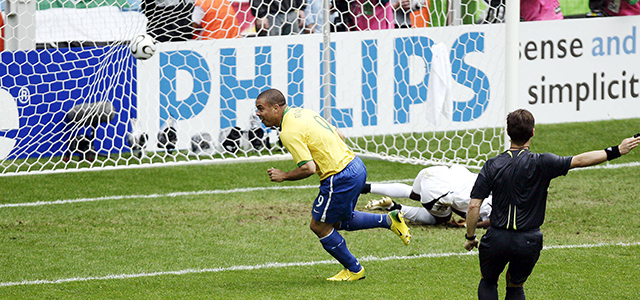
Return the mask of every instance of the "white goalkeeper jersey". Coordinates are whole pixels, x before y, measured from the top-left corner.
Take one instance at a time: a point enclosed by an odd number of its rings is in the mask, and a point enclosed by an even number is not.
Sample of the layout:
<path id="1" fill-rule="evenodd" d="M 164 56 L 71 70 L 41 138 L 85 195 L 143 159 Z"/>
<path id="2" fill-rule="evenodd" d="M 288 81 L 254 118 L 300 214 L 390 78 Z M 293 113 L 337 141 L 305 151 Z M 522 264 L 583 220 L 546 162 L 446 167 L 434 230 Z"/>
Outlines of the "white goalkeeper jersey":
<path id="1" fill-rule="evenodd" d="M 491 212 L 492 208 L 492 201 L 491 197 L 489 197 L 483 201 L 479 211 L 479 217 L 480 221 L 485 221 L 489 219 L 490 217 Z"/>
<path id="2" fill-rule="evenodd" d="M 426 168 L 422 170 L 415 179 L 413 185 L 413 192 L 420 194 L 422 203 L 427 204 L 432 201 L 436 201 L 432 208 L 428 212 L 437 217 L 445 217 L 453 210 L 466 214 L 469 204 L 471 191 L 478 175 L 471 172 L 466 168 L 458 165 L 454 165 L 450 167 L 442 166 L 435 166 Z M 483 204 L 486 217 L 490 214 L 491 206 L 491 199 L 486 199 Z"/>

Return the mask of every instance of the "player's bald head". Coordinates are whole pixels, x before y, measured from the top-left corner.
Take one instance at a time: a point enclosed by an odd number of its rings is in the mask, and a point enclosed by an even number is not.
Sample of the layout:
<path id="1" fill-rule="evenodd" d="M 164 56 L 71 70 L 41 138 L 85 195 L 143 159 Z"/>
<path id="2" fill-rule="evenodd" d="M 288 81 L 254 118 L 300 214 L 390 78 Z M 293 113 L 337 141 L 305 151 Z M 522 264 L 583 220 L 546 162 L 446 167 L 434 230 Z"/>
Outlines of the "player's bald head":
<path id="1" fill-rule="evenodd" d="M 255 106 L 256 104 L 256 114 L 262 121 L 265 125 L 267 127 L 279 126 L 281 124 L 284 113 L 287 108 L 286 100 L 283 94 L 279 90 L 275 89 L 271 89 L 261 92 L 256 99 Z"/>
<path id="2" fill-rule="evenodd" d="M 274 105 L 278 105 L 282 107 L 286 106 L 286 100 L 284 96 L 279 90 L 275 89 L 269 89 L 264 91 L 258 95 L 257 100 L 262 100 L 272 106 Z"/>

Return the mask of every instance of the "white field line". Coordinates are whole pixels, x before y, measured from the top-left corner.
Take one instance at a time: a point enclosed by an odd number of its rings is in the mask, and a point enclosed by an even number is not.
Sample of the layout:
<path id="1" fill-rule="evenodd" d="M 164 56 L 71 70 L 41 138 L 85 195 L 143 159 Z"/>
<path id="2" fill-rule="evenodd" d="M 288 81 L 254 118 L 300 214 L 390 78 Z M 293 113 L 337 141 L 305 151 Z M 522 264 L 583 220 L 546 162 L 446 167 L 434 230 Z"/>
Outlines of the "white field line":
<path id="1" fill-rule="evenodd" d="M 42 201 L 22 203 L 16 203 L 0 204 L 0 208 L 11 207 L 41 206 L 45 205 L 64 204 L 87 202 L 93 202 L 113 200 L 132 199 L 146 199 L 168 197 L 170 198 L 175 197 L 179 197 L 195 195 L 228 194 L 269 190 L 278 190 L 301 189 L 318 188 L 318 186 L 305 185 L 307 186 L 288 186 L 266 187 L 242 188 L 223 190 L 208 190 L 188 192 L 178 192 L 162 194 L 132 195 L 109 196 L 105 197 L 71 199 L 50 201 Z"/>
<path id="2" fill-rule="evenodd" d="M 640 166 L 640 162 L 633 162 L 618 164 L 611 164 L 608 162 L 604 162 L 606 163 L 594 166 L 582 168 L 572 169 L 571 171 L 589 170 L 596 169 L 615 169 L 629 167 L 636 167 Z"/>
<path id="3" fill-rule="evenodd" d="M 42 201 L 23 203 L 12 203 L 0 204 L 0 208 L 39 206 L 59 204 L 66 204 L 86 202 L 91 202 L 128 199 L 146 199 L 168 197 L 178 197 L 194 195 L 230 194 L 234 193 L 251 192 L 271 190 L 286 190 L 305 189 L 318 188 L 318 185 L 306 185 L 302 186 L 284 186 L 264 187 L 242 188 L 223 190 L 207 190 L 188 192 L 178 192 L 163 194 L 132 195 L 109 196 L 105 197 L 87 198 L 71 199 L 48 201 Z M 614 169 L 628 167 L 635 167 L 640 166 L 640 162 L 630 162 L 632 163 L 618 164 L 607 164 L 596 166 L 570 170 L 573 171 L 599 169 Z M 412 182 L 414 179 L 401 179 L 399 180 L 392 180 L 377 182 L 380 183 L 405 182 Z"/>
<path id="4" fill-rule="evenodd" d="M 244 265 L 225 267 L 198 269 L 188 269 L 176 271 L 154 272 L 149 273 L 127 274 L 87 277 L 80 277 L 51 280 L 37 280 L 14 282 L 0 282 L 0 287 L 52 284 L 58 284 L 72 282 L 81 282 L 101 280 L 132 279 L 132 278 L 153 277 L 168 275 L 182 275 L 206 273 L 214 273 L 234 271 L 248 271 L 266 269 L 300 267 L 329 264 L 337 264 L 338 262 L 334 260 L 323 260 L 321 261 L 282 263 L 277 262 L 255 265 Z M 409 260 L 427 258 L 459 257 L 466 256 L 473 256 L 477 255 L 477 251 L 469 252 L 429 253 L 407 256 L 397 256 L 379 257 L 369 256 L 359 259 L 364 262 L 375 261 Z M 614 246 L 623 247 L 639 246 L 640 242 L 632 243 L 607 243 L 589 244 L 567 245 L 547 246 L 542 250 L 565 249 L 590 248 Z"/>
<path id="5" fill-rule="evenodd" d="M 177 192 L 162 194 L 132 195 L 125 195 L 89 198 L 68 199 L 64 200 L 44 201 L 21 203 L 14 203 L 0 204 L 0 208 L 17 207 L 42 206 L 46 205 L 65 204 L 88 202 L 93 202 L 113 200 L 134 199 L 144 199 L 161 198 L 166 197 L 171 198 L 198 195 L 229 194 L 248 192 L 254 192 L 270 190 L 287 190 L 310 189 L 317 189 L 319 185 L 305 185 L 301 186 L 282 186 L 264 187 L 242 188 L 223 190 L 207 190 L 188 192 Z M 406 182 L 413 181 L 413 179 L 400 179 L 402 180 L 385 181 L 379 183 L 402 182 Z"/>

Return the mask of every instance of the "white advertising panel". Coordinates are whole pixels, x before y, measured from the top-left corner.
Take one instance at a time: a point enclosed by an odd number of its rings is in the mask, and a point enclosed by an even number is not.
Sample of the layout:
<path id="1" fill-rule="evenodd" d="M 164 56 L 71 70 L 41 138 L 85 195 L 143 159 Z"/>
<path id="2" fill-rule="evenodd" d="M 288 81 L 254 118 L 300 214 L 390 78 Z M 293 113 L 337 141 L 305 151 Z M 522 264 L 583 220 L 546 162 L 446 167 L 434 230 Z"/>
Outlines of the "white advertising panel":
<path id="1" fill-rule="evenodd" d="M 604 18 L 521 23 L 521 33 L 519 75 L 519 106 L 532 111 L 538 123 L 557 123 L 632 118 L 640 118 L 640 60 L 638 40 L 640 21 L 640 16 Z"/>
<path id="2" fill-rule="evenodd" d="M 333 123 L 349 136 L 373 135 L 412 132 L 438 131 L 501 126 L 503 112 L 504 84 L 504 56 L 503 25 L 486 26 L 464 26 L 424 29 L 419 31 L 395 30 L 344 33 L 332 35 L 331 96 L 333 106 L 331 117 Z M 321 35 L 307 35 L 264 38 L 254 38 L 160 44 L 153 58 L 137 63 L 138 120 L 144 132 L 158 132 L 169 122 L 175 123 L 178 133 L 178 148 L 187 148 L 191 136 L 205 132 L 217 137 L 221 130 L 230 127 L 248 128 L 250 116 L 254 110 L 254 102 L 259 93 L 269 88 L 277 88 L 285 94 L 290 105 L 306 107 L 321 112 L 323 106 L 322 39 Z M 433 107 L 439 108 L 442 112 L 428 114 Z M 154 134 L 150 134 L 151 145 L 155 145 Z"/>

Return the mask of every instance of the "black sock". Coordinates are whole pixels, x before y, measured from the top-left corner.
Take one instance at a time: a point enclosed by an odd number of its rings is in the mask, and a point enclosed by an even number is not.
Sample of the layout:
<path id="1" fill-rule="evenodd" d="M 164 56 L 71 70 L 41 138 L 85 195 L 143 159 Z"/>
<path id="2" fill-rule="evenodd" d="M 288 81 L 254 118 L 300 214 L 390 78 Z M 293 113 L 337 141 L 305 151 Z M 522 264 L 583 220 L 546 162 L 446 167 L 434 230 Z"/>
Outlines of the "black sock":
<path id="1" fill-rule="evenodd" d="M 365 184 L 361 192 L 361 194 L 365 194 L 370 193 L 371 189 L 371 184 L 369 183 L 365 183 Z"/>
<path id="2" fill-rule="evenodd" d="M 478 287 L 478 299 L 481 300 L 498 300 L 498 298 L 497 283 L 492 283 L 482 278 Z"/>
<path id="3" fill-rule="evenodd" d="M 505 300 L 526 300 L 525 295 L 523 287 L 507 287 L 506 289 L 506 293 Z"/>
<path id="4" fill-rule="evenodd" d="M 388 211 L 401 210 L 402 209 L 402 205 L 397 203 L 394 201 L 393 200 L 393 205 L 389 208 L 386 210 Z"/>

